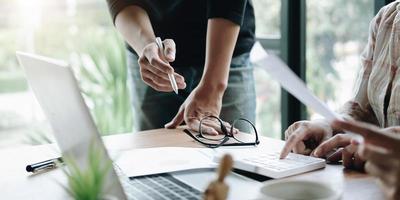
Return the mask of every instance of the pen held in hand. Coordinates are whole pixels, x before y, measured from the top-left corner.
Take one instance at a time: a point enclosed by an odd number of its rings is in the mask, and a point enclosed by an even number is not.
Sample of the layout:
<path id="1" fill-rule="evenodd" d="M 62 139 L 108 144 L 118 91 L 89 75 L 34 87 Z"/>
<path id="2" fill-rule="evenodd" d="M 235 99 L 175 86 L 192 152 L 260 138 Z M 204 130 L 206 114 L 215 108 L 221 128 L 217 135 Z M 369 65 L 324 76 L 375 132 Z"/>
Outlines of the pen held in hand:
<path id="1" fill-rule="evenodd" d="M 173 73 L 168 73 L 168 76 L 172 87 L 174 92 L 177 94 L 178 94 L 178 87 L 174 76 Z M 161 52 L 162 56 L 164 51 L 164 50 L 162 42 L 160 37 L 157 37 L 156 39 L 156 43 Z"/>

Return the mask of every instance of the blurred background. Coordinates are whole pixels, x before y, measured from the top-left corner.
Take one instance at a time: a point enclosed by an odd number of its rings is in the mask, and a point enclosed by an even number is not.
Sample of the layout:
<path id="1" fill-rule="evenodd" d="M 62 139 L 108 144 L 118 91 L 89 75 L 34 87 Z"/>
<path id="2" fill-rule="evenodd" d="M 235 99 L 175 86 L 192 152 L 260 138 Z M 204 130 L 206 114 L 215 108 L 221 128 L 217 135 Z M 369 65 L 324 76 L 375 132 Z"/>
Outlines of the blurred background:
<path id="1" fill-rule="evenodd" d="M 43 55 L 68 61 L 72 65 L 77 76 L 84 96 L 101 134 L 106 135 L 135 131 L 135 124 L 133 124 L 126 78 L 125 58 L 123 42 L 113 27 L 107 8 L 105 0 L 0 0 L 0 148 L 22 145 L 33 145 L 53 142 L 51 129 L 27 84 L 23 73 L 16 60 L 15 51 L 19 50 Z M 335 109 L 351 97 L 356 74 L 360 66 L 359 57 L 367 41 L 369 22 L 374 15 L 374 0 L 333 0 L 329 1 L 305 0 L 305 21 L 306 77 L 307 85 L 322 99 Z M 281 90 L 277 82 L 273 81 L 263 70 L 255 69 L 257 96 L 257 127 L 260 133 L 266 136 L 277 138 L 281 138 Z M 256 15 L 257 37 L 269 51 L 280 54 L 279 42 L 283 41 L 282 18 L 283 0 L 253 0 Z M 312 118 L 314 114 L 307 109 L 307 117 Z"/>

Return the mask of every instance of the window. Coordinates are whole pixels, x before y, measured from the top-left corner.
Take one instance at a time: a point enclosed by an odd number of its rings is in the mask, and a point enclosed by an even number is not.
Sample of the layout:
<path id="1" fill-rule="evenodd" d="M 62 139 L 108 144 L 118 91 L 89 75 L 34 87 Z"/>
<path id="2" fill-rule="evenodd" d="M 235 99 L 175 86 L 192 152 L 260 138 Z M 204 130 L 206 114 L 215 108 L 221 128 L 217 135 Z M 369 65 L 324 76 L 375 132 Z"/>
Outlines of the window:
<path id="1" fill-rule="evenodd" d="M 360 67 L 360 55 L 367 43 L 369 30 L 369 23 L 374 15 L 374 0 L 369 0 L 349 1 L 345 0 L 329 1 L 311 0 L 307 0 L 307 23 L 306 34 L 307 40 L 306 47 L 307 69 L 306 74 L 308 86 L 324 101 L 332 108 L 336 109 L 352 97 L 355 80 L 357 74 Z M 311 117 L 314 112 L 310 111 Z"/>
<path id="2" fill-rule="evenodd" d="M 132 130 L 130 103 L 127 97 L 125 62 L 123 45 L 115 32 L 107 9 L 106 2 L 93 0 L 79 1 L 75 0 L 55 1 L 50 0 L 10 1 L 1 0 L 0 10 L 4 11 L 0 13 L 1 24 L 0 29 L 0 43 L 3 44 L 0 52 L 0 148 L 9 145 L 39 144 L 48 142 L 52 140 L 49 125 L 46 121 L 44 116 L 33 95 L 28 88 L 26 81 L 15 56 L 15 50 L 27 51 L 65 60 L 72 64 L 80 82 L 86 101 L 90 108 L 101 133 L 105 134 L 125 132 Z M 109 48 L 104 48 L 105 44 Z"/>

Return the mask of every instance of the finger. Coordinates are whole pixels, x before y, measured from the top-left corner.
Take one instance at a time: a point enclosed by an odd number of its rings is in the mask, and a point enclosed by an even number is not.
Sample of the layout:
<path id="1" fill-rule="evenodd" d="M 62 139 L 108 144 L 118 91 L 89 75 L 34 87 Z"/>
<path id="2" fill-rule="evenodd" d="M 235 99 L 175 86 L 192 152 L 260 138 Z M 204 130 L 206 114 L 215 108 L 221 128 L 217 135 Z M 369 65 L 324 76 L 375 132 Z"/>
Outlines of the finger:
<path id="1" fill-rule="evenodd" d="M 336 134 L 336 135 L 330 138 L 319 145 L 315 150 L 314 155 L 317 157 L 321 157 L 326 155 L 330 152 L 339 147 L 343 147 L 349 145 L 351 141 L 351 139 L 348 135 L 342 134 Z"/>
<path id="2" fill-rule="evenodd" d="M 340 148 L 331 154 L 327 156 L 326 160 L 330 162 L 335 163 L 339 162 L 342 158 L 342 154 L 343 148 Z"/>
<path id="3" fill-rule="evenodd" d="M 141 69 L 141 73 L 143 77 L 147 78 L 152 80 L 152 82 L 158 85 L 163 86 L 170 87 L 172 90 L 172 87 L 169 80 L 163 79 L 165 78 L 158 76 L 160 75 L 155 74 L 150 71 L 146 69 Z"/>
<path id="4" fill-rule="evenodd" d="M 287 140 L 280 154 L 280 159 L 281 159 L 285 158 L 297 143 L 302 142 L 302 141 L 305 137 L 307 133 L 307 132 L 300 128 L 301 129 L 298 129 L 291 134 L 290 135 Z"/>
<path id="5" fill-rule="evenodd" d="M 302 123 L 299 122 L 297 122 L 288 127 L 284 134 L 285 136 L 285 140 L 287 140 L 292 133 L 296 130 L 297 130 L 299 125 Z"/>
<path id="6" fill-rule="evenodd" d="M 389 184 L 390 186 L 390 182 L 394 182 L 391 180 L 393 179 L 392 176 L 393 176 L 390 172 L 389 174 L 389 169 L 378 165 L 369 161 L 367 161 L 365 165 L 365 171 L 369 174 L 373 176 L 377 177 L 385 184 Z"/>
<path id="7" fill-rule="evenodd" d="M 389 134 L 399 134 L 400 132 L 400 126 L 392 126 L 394 127 L 390 127 L 383 129 L 383 131 Z"/>
<path id="8" fill-rule="evenodd" d="M 172 88 L 171 82 L 168 75 L 168 74 L 165 73 L 159 70 L 152 66 L 148 67 L 142 67 L 141 69 L 141 73 L 151 79 L 156 83 L 162 85 L 167 86 L 171 86 L 171 90 Z M 184 78 L 180 75 L 176 73 L 174 73 L 176 82 L 179 89 L 183 89 L 186 88 L 186 83 L 184 82 Z"/>
<path id="9" fill-rule="evenodd" d="M 139 61 L 138 60 L 141 70 L 146 70 L 152 72 L 152 73 L 157 75 L 168 81 L 169 81 L 169 78 L 167 73 L 165 73 L 157 68 L 153 67 L 150 63 L 149 64 L 146 58 L 140 58 Z"/>
<path id="10" fill-rule="evenodd" d="M 199 127 L 200 129 L 200 121 L 196 118 L 194 117 L 187 120 L 186 120 L 188 125 L 190 129 L 200 132 Z M 209 126 L 202 124 L 201 128 L 201 132 L 202 134 L 206 134 L 215 136 L 219 134 L 219 132 L 213 128 Z"/>
<path id="11" fill-rule="evenodd" d="M 397 163 L 392 162 L 394 161 L 393 160 L 397 159 L 398 156 L 394 154 L 383 148 L 377 146 L 369 145 L 364 145 L 359 152 L 360 156 L 366 160 L 370 161 L 371 162 L 383 166 L 381 167 L 388 166 L 386 167 L 393 166 Z"/>
<path id="12" fill-rule="evenodd" d="M 166 39 L 163 41 L 164 49 L 164 55 L 167 61 L 169 62 L 173 62 L 175 60 L 176 48 L 175 42 L 171 39 Z"/>
<path id="13" fill-rule="evenodd" d="M 226 127 L 227 131 L 231 134 L 237 134 L 241 131 L 240 130 L 234 127 L 232 128 L 232 125 L 229 123 L 225 121 L 222 121 L 224 126 Z M 232 133 L 231 130 L 231 128 L 232 129 Z"/>
<path id="14" fill-rule="evenodd" d="M 184 105 L 180 105 L 182 106 L 180 107 L 177 114 L 169 123 L 165 124 L 165 128 L 175 128 L 181 124 L 182 124 L 182 123 L 184 119 Z"/>
<path id="15" fill-rule="evenodd" d="M 183 89 L 186 88 L 186 83 L 184 77 L 177 73 L 174 73 L 174 76 L 177 83 L 179 89 Z"/>
<path id="16" fill-rule="evenodd" d="M 346 169 L 347 168 L 351 169 L 353 166 L 353 160 L 354 150 L 353 152 L 351 148 L 345 147 L 347 148 L 344 148 L 342 152 L 342 157 L 343 165 Z"/>
<path id="17" fill-rule="evenodd" d="M 155 90 L 157 91 L 166 92 L 170 92 L 172 91 L 172 87 L 171 86 L 167 86 L 159 85 L 153 82 L 154 81 L 150 79 L 145 77 L 142 77 L 143 81 L 149 86 Z"/>
<path id="18" fill-rule="evenodd" d="M 156 68 L 165 73 L 169 74 L 174 72 L 173 68 L 168 64 L 166 62 L 162 61 L 158 54 L 157 49 L 155 53 L 153 50 L 153 52 L 145 54 L 146 57 L 151 66 L 152 66 Z"/>
<path id="19" fill-rule="evenodd" d="M 364 168 L 365 160 L 364 160 L 358 155 L 357 151 L 355 151 L 354 156 L 353 165 L 356 170 L 363 170 Z"/>
<path id="20" fill-rule="evenodd" d="M 311 149 L 307 149 L 306 146 L 303 142 L 300 142 L 296 144 L 293 149 L 292 149 L 294 153 L 305 155 L 309 155 L 310 154 L 312 150 Z"/>
<path id="21" fill-rule="evenodd" d="M 369 143 L 394 149 L 396 149 L 398 153 L 400 150 L 397 144 L 398 138 L 390 134 L 384 134 L 376 127 L 366 123 L 359 122 L 355 122 L 341 121 L 337 120 L 332 123 L 333 126 L 338 127 L 344 130 L 351 131 L 351 132 L 359 134 L 363 136 L 366 143 Z"/>
<path id="22" fill-rule="evenodd" d="M 218 121 L 208 120 L 204 120 L 201 124 L 212 128 L 218 132 L 218 134 L 224 134 L 221 128 L 221 123 Z M 224 125 L 227 131 L 231 130 L 230 129 L 230 125 L 226 126 L 227 125 Z"/>

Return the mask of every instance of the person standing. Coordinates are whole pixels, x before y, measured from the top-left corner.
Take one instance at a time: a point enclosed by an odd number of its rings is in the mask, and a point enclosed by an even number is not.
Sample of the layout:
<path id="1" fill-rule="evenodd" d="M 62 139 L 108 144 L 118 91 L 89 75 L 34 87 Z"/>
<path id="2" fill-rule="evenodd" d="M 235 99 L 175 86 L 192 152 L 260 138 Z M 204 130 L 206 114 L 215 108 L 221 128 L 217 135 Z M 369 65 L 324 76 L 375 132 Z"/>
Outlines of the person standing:
<path id="1" fill-rule="evenodd" d="M 220 116 L 223 120 L 230 122 L 239 117 L 243 117 L 255 122 L 255 90 L 253 74 L 253 69 L 249 61 L 249 53 L 254 43 L 255 22 L 252 1 L 244 0 L 106 0 L 116 28 L 121 34 L 127 44 L 127 58 L 133 110 L 136 125 L 140 130 L 144 130 L 164 127 L 169 128 L 174 128 L 185 122 L 191 130 L 199 130 L 199 120 L 208 115 Z M 203 129 L 204 133 L 215 135 L 220 132 L 220 125 L 213 121 L 205 122 Z M 170 73 L 174 74 L 179 91 L 178 95 L 174 93 L 168 77 Z M 164 52 L 160 52 L 155 40 L 157 36 L 163 39 Z"/>

